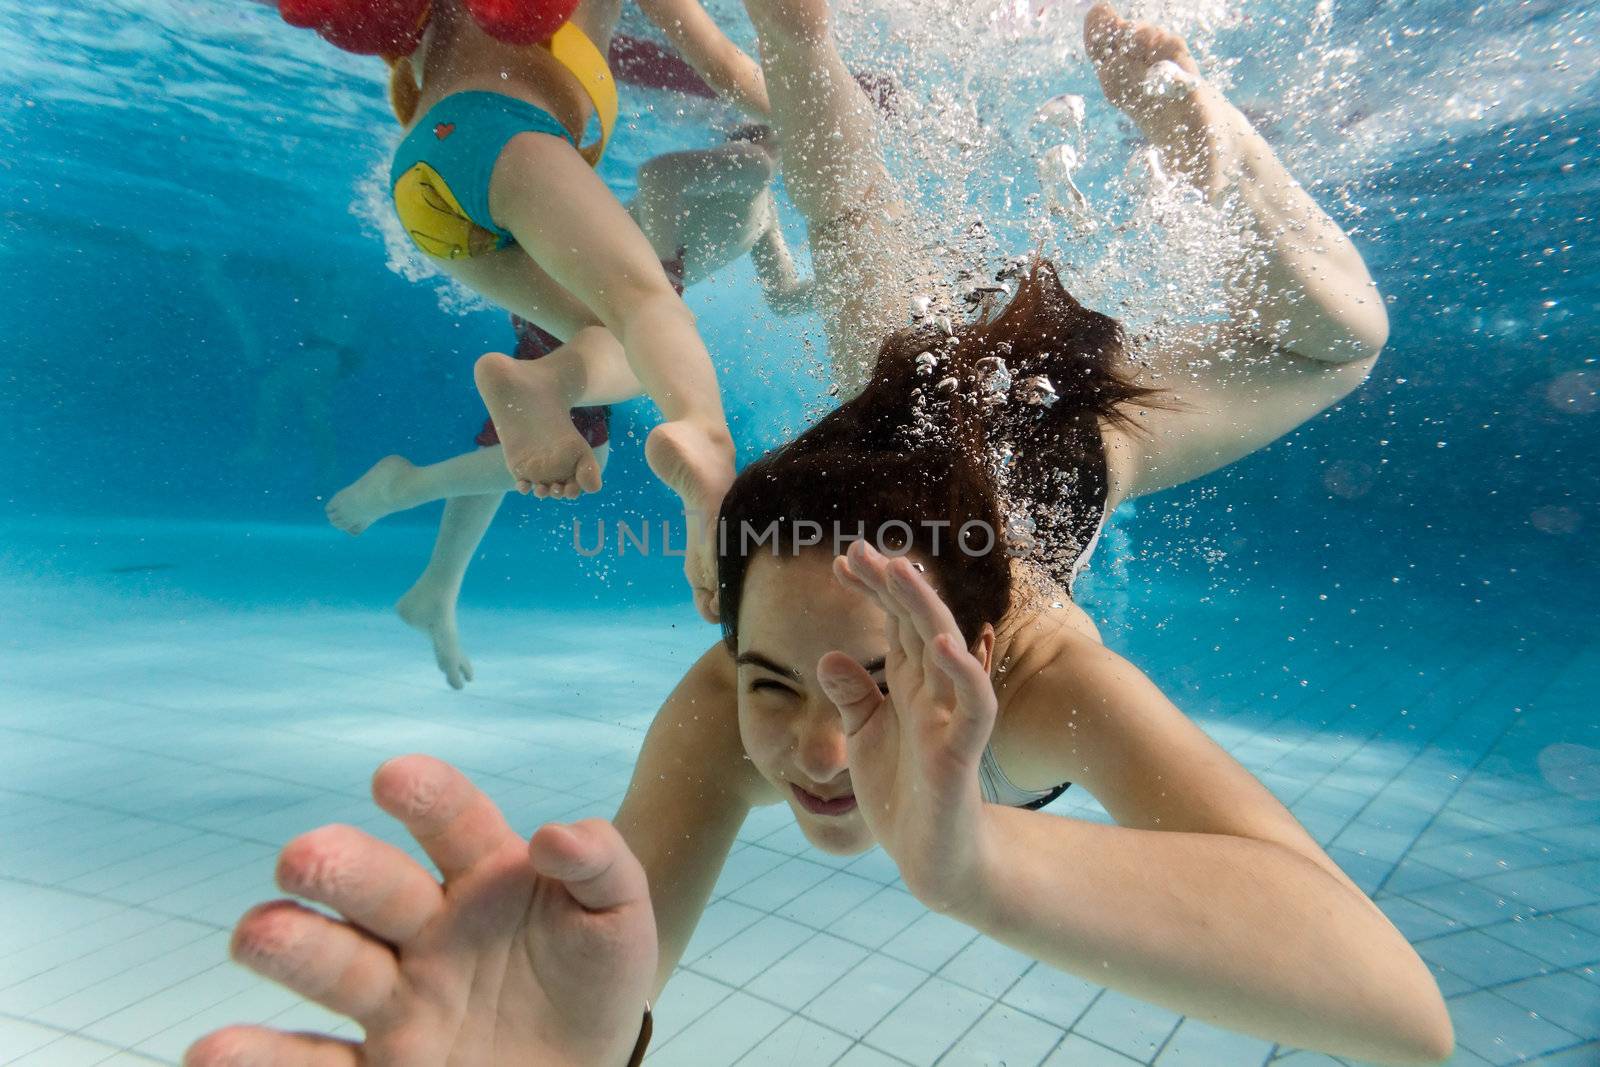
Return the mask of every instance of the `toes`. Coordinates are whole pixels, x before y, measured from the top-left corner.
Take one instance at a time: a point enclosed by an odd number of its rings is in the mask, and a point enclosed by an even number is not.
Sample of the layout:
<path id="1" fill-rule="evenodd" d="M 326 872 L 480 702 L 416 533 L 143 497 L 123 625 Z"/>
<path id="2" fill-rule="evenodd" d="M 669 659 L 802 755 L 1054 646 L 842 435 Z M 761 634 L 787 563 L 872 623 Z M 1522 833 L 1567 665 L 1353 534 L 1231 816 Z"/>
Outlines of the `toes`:
<path id="1" fill-rule="evenodd" d="M 460 672 L 465 681 L 470 682 L 474 680 L 474 674 L 472 666 L 469 660 L 463 658 L 460 662 L 459 666 Z"/>
<path id="2" fill-rule="evenodd" d="M 601 469 L 597 460 L 591 451 L 578 465 L 576 471 L 577 484 L 582 492 L 597 492 L 601 487 Z"/>

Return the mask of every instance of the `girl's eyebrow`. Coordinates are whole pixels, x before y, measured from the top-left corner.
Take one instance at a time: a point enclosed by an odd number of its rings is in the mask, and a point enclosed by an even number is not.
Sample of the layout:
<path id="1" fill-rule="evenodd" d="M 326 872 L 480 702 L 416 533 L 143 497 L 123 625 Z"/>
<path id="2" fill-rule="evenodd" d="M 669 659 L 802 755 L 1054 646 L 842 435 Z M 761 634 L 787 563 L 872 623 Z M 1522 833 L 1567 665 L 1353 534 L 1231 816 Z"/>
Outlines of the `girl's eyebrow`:
<path id="1" fill-rule="evenodd" d="M 737 666 L 753 665 L 776 674 L 800 680 L 802 674 L 796 669 L 783 667 L 765 655 L 755 651 L 748 651 L 737 656 L 735 661 Z M 868 674 L 876 674 L 886 667 L 886 657 L 882 656 L 861 665 Z"/>
<path id="2" fill-rule="evenodd" d="M 767 656 L 755 651 L 748 651 L 738 655 L 735 661 L 737 666 L 753 665 L 779 675 L 789 677 L 797 681 L 801 681 L 801 674 L 798 669 L 782 667 Z"/>

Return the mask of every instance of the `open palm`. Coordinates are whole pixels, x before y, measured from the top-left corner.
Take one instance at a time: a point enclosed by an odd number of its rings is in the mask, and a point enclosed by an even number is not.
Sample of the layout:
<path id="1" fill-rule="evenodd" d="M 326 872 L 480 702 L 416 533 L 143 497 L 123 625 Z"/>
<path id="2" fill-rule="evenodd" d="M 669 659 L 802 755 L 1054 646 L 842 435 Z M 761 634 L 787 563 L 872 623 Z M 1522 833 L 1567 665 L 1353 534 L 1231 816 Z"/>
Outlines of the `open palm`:
<path id="1" fill-rule="evenodd" d="M 819 679 L 844 718 L 852 785 L 867 825 L 896 863 L 909 890 L 935 910 L 949 910 L 968 892 L 982 857 L 982 803 L 977 766 L 994 725 L 997 701 L 984 664 L 966 648 L 951 612 L 925 578 L 907 558 L 887 558 L 862 540 L 835 561 L 835 578 L 873 598 L 885 611 L 887 695 L 881 692 L 861 665 L 842 653 L 831 652 L 818 663 Z"/>
<path id="2" fill-rule="evenodd" d="M 563 1066 L 626 1063 L 636 1040 L 657 962 L 655 930 L 643 870 L 610 825 L 600 820 L 543 827 L 529 842 L 515 835 L 492 802 L 455 769 L 428 757 L 406 757 L 379 768 L 373 790 L 381 806 L 401 820 L 440 870 L 443 883 L 400 850 L 348 826 L 327 826 L 296 839 L 283 849 L 277 874 L 284 889 L 339 912 L 342 922 L 288 900 L 258 906 L 239 921 L 233 940 L 233 955 L 250 968 L 361 1024 L 366 1037 L 359 1043 L 316 1034 L 290 1034 L 259 1027 L 232 1027 L 201 1038 L 186 1055 L 186 1065 L 349 1067 L 380 1064 L 402 1067 L 536 1063 Z"/>

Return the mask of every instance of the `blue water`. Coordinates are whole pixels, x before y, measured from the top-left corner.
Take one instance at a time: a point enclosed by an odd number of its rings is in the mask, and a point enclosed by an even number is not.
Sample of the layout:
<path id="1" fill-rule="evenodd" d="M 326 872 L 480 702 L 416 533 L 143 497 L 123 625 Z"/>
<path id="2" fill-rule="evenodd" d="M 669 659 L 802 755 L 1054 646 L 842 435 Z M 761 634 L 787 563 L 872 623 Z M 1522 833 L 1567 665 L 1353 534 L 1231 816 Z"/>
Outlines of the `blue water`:
<path id="1" fill-rule="evenodd" d="M 204 1029 L 245 1018 L 328 1026 L 224 964 L 225 931 L 243 907 L 269 893 L 271 852 L 293 833 L 333 818 L 370 822 L 364 778 L 385 755 L 420 748 L 457 760 L 522 821 L 612 812 L 652 709 L 712 635 L 684 606 L 675 560 L 574 558 L 571 522 L 671 510 L 637 447 L 654 414 L 643 401 L 618 408 L 606 494 L 568 506 L 509 500 L 472 566 L 461 620 L 480 678 L 462 695 L 444 689 L 421 640 L 386 613 L 425 560 L 437 506 L 390 518 L 355 541 L 326 528 L 321 503 L 384 453 L 436 460 L 465 449 L 484 417 L 468 371 L 478 353 L 510 344 L 503 316 L 395 268 L 371 190 L 395 136 L 375 64 L 336 53 L 249 2 L 91 3 L 0 6 L 0 251 L 8 294 L 0 306 L 0 735 L 0 1063 L 171 1062 Z M 1336 3 L 1322 22 L 1290 5 L 1253 4 L 1213 34 L 1209 4 L 1172 1 L 1165 13 L 1200 27 L 1201 55 L 1226 64 L 1235 95 L 1359 244 L 1390 303 L 1393 337 L 1373 379 L 1349 402 L 1259 456 L 1119 515 L 1082 594 L 1110 639 L 1282 797 L 1436 968 L 1456 1022 L 1462 1063 L 1600 1064 L 1600 802 L 1595 773 L 1600 419 L 1599 7 L 1583 4 Z M 788 826 L 757 813 L 667 1001 L 654 1063 L 985 1063 L 1326 1064 L 1326 1059 L 1233 1038 L 1049 972 L 915 911 L 881 853 L 843 862 L 812 853 Z M 827 403 L 815 323 L 751 318 L 756 288 L 745 264 L 688 294 L 720 370 L 743 456 L 790 437 Z M 1114 181 L 1132 147 L 1074 60 L 978 69 L 966 84 L 994 104 L 979 175 L 1020 174 L 1014 187 L 969 177 L 962 211 L 1029 192 L 1027 116 L 1045 94 L 1087 92 L 1096 136 L 1085 188 L 1115 213 Z M 668 148 L 712 144 L 732 117 L 716 104 L 635 90 L 603 174 L 625 196 L 639 162 Z M 257 393 L 272 367 L 300 365 L 327 411 L 286 406 L 256 439 Z M 893 72 L 913 95 L 972 57 L 872 53 L 864 34 L 851 61 Z M 307 364 L 299 346 L 310 336 L 335 339 L 354 354 L 337 370 Z M 1082 269 L 1115 237 L 1102 231 L 1075 253 Z M 1027 235 L 997 218 L 993 229 L 1020 250 Z M 915 4 L 882 4 L 889 27 Z"/>

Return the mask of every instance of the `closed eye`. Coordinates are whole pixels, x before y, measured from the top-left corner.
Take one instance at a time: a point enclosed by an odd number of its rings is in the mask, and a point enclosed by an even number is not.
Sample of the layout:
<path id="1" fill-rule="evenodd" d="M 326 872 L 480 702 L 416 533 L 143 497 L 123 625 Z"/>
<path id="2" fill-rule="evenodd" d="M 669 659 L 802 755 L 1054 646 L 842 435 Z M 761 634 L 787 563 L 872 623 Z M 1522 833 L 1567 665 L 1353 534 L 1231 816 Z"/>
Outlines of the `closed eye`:
<path id="1" fill-rule="evenodd" d="M 790 695 L 794 695 L 794 691 L 791 687 L 770 679 L 757 679 L 750 684 L 750 691 L 754 692 L 769 691 Z"/>

